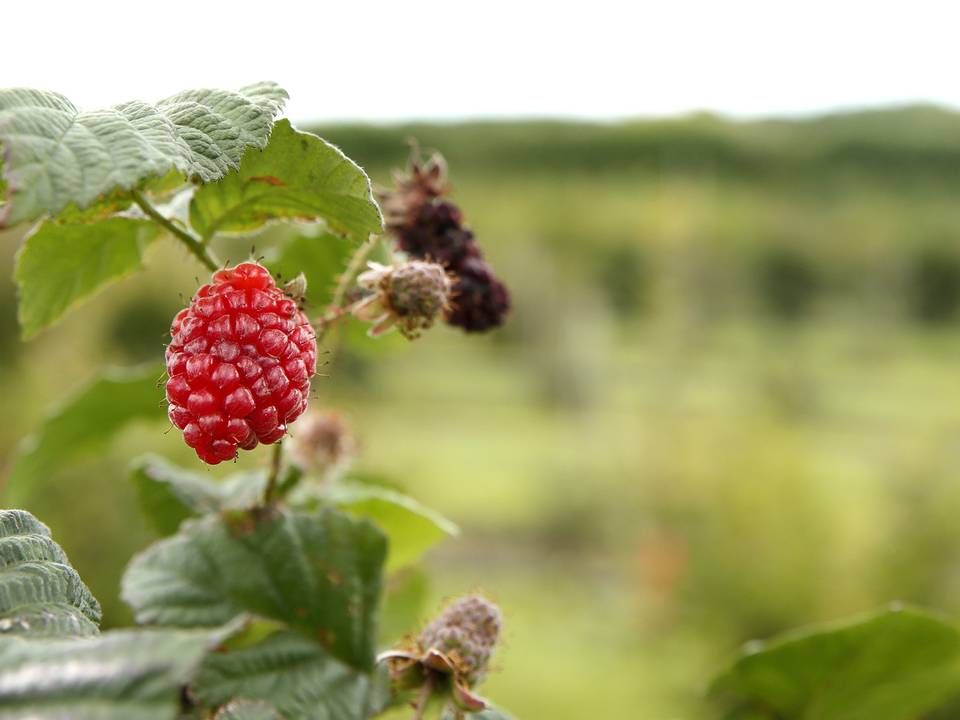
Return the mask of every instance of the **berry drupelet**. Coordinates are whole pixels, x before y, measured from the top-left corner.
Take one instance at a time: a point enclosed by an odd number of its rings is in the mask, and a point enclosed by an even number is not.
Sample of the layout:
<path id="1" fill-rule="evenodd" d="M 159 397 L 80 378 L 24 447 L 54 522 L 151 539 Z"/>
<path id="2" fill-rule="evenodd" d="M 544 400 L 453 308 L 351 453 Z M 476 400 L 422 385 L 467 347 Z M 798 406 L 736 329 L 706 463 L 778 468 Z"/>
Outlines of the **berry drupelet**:
<path id="1" fill-rule="evenodd" d="M 235 458 L 238 448 L 252 450 L 259 443 L 270 444 L 282 439 L 287 427 L 306 409 L 311 378 L 316 371 L 317 345 L 314 330 L 295 302 L 279 289 L 267 269 L 257 263 L 243 263 L 231 269 L 216 271 L 210 283 L 200 287 L 188 307 L 180 311 L 171 324 L 171 341 L 166 350 L 168 415 L 172 423 L 183 432 L 184 440 L 205 463 L 214 464 Z"/>

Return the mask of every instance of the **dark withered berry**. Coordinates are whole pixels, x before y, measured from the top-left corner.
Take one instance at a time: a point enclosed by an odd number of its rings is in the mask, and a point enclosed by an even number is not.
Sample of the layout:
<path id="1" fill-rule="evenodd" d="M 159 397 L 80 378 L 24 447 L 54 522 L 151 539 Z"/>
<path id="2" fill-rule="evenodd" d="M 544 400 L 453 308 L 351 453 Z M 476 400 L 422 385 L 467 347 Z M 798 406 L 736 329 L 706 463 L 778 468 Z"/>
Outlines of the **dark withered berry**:
<path id="1" fill-rule="evenodd" d="M 448 190 L 446 164 L 440 155 L 436 154 L 423 163 L 416 155 L 412 156 L 407 172 L 396 175 L 394 190 L 381 193 L 388 231 L 393 237 L 398 248 L 412 258 L 438 263 L 457 279 L 452 305 L 446 315 L 446 322 L 470 332 L 481 332 L 502 325 L 510 308 L 509 292 L 485 261 L 473 233 L 464 223 L 463 214 L 458 206 L 444 197 Z"/>
<path id="2" fill-rule="evenodd" d="M 489 265 L 480 258 L 468 258 L 455 269 L 456 282 L 453 287 L 451 305 L 446 317 L 447 324 L 460 327 L 467 332 L 483 332 L 503 324 L 510 309 L 510 297 L 506 286 L 497 279 Z"/>
<path id="3" fill-rule="evenodd" d="M 463 226 L 462 214 L 458 207 L 451 202 L 444 200 L 432 200 L 422 205 L 417 213 L 413 222 L 393 231 L 398 247 L 413 258 L 428 259 L 453 270 L 468 257 L 478 257 L 480 253 L 472 231 Z"/>

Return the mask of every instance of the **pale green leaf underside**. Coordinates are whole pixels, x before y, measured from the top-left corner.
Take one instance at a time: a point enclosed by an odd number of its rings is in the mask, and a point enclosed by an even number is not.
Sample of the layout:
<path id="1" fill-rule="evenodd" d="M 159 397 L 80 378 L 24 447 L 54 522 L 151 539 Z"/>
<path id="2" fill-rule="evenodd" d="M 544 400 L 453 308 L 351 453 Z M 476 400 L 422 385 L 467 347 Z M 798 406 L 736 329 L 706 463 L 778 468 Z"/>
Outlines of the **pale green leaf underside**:
<path id="1" fill-rule="evenodd" d="M 220 708 L 213 720 L 284 720 L 274 707 L 261 701 L 239 700 L 230 703 Z"/>
<path id="2" fill-rule="evenodd" d="M 30 514 L 21 510 L 0 510 L 0 635 L 21 635 L 35 637 L 89 636 L 96 634 L 101 615 L 99 604 L 70 563 L 60 546 L 51 538 L 49 529 Z"/>
<path id="3" fill-rule="evenodd" d="M 134 461 L 132 477 L 143 512 L 161 535 L 173 534 L 185 519 L 215 512 L 243 509 L 253 506 L 261 496 L 265 480 L 262 473 L 236 475 L 222 482 L 215 482 L 205 477 L 178 467 L 159 457 L 147 456 Z M 291 499 L 294 505 L 302 502 L 305 507 L 320 507 L 331 503 L 357 517 L 369 519 L 385 533 L 390 540 L 386 570 L 390 572 L 417 562 L 425 552 L 449 536 L 456 536 L 460 531 L 454 523 L 410 497 L 384 487 L 357 483 L 344 483 L 318 494 L 313 486 L 307 485 Z"/>
<path id="4" fill-rule="evenodd" d="M 393 571 L 418 561 L 426 551 L 449 536 L 456 536 L 460 531 L 454 523 L 414 499 L 387 488 L 356 483 L 344 483 L 334 487 L 327 498 L 331 503 L 355 516 L 368 518 L 390 538 L 387 572 Z"/>
<path id="5" fill-rule="evenodd" d="M 30 640 L 19 638 L 0 638 L 0 720 L 173 720 L 179 716 L 181 685 L 188 682 L 211 642 L 210 632 L 155 630 L 151 631 L 113 631 L 94 638 L 66 640 Z"/>
<path id="6" fill-rule="evenodd" d="M 750 644 L 732 667 L 715 680 L 710 692 L 728 707 L 730 718 L 776 718 L 782 720 L 896 720 L 919 717 L 960 693 L 960 632 L 955 626 L 922 611 L 908 608 L 891 610 L 852 622 L 802 630 L 766 644 Z"/>
<path id="7" fill-rule="evenodd" d="M 373 661 L 375 631 L 374 616 L 380 597 L 382 567 L 386 553 L 386 539 L 375 527 L 334 510 L 306 513 L 275 510 L 261 518 L 252 513 L 237 513 L 227 516 L 211 516 L 185 522 L 176 535 L 162 540 L 134 558 L 123 577 L 122 594 L 140 623 L 186 627 L 220 625 L 245 612 L 281 621 L 324 646 L 332 655 L 356 667 L 369 668 Z"/>
<path id="8" fill-rule="evenodd" d="M 221 482 L 214 482 L 207 477 L 181 468 L 158 456 L 148 455 L 136 459 L 132 465 L 132 479 L 136 489 L 141 509 L 160 535 L 174 534 L 185 519 L 228 509 L 239 510 L 253 507 L 262 497 L 266 479 L 263 472 L 237 474 Z"/>
<path id="9" fill-rule="evenodd" d="M 164 420 L 165 414 L 161 404 L 163 393 L 157 384 L 162 372 L 160 367 L 152 367 L 107 371 L 67 400 L 62 406 L 47 417 L 39 428 L 22 443 L 5 486 L 8 504 L 24 504 L 24 500 L 29 498 L 33 481 L 44 477 L 83 453 L 102 447 L 118 432 L 132 422 L 138 420 Z"/>
<path id="10" fill-rule="evenodd" d="M 369 179 L 363 170 L 336 148 L 315 135 L 295 130 L 287 120 L 279 120 L 267 145 L 262 151 L 252 151 L 244 155 L 239 171 L 228 175 L 221 180 L 198 188 L 191 202 L 190 224 L 206 239 L 218 232 L 247 232 L 258 229 L 271 220 L 285 218 L 325 221 L 332 230 L 363 238 L 382 229 L 382 217 L 373 196 Z"/>
<path id="11" fill-rule="evenodd" d="M 296 633 L 282 631 L 271 635 L 258 644 L 238 650 L 210 655 L 203 663 L 193 687 L 195 693 L 205 704 L 215 706 L 236 698 L 265 701 L 289 718 L 300 720 L 362 720 L 368 716 L 367 709 L 371 699 L 371 676 L 334 659 L 318 644 Z"/>
<path id="12" fill-rule="evenodd" d="M 116 188 L 131 189 L 146 180 L 177 170 L 206 182 L 215 181 L 237 166 L 247 147 L 263 148 L 275 119 L 288 95 L 274 83 L 260 83 L 234 91 L 204 89 L 184 92 L 153 105 L 133 101 L 103 111 L 81 112 L 61 94 L 27 89 L 0 90 L 0 144 L 3 152 L 2 175 L 6 189 L 0 209 L 0 228 L 46 215 L 55 215 L 72 203 L 82 208 Z"/>
<path id="13" fill-rule="evenodd" d="M 159 234 L 159 227 L 150 221 L 115 217 L 93 224 L 61 224 L 47 220 L 28 236 L 18 254 L 14 276 L 19 288 L 18 316 L 24 338 L 28 338 L 60 318 L 70 306 L 90 296 L 107 283 L 142 267 L 143 249 Z"/>

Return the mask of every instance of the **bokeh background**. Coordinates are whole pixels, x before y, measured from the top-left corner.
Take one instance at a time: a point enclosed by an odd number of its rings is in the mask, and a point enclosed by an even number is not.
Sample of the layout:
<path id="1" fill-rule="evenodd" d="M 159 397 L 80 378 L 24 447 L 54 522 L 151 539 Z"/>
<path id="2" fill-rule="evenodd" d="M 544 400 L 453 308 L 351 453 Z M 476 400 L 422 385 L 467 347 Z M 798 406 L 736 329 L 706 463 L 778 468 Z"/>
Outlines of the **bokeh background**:
<path id="1" fill-rule="evenodd" d="M 743 641 L 813 621 L 838 618 L 897 599 L 960 612 L 960 202 L 960 115 L 932 105 L 794 119 L 732 122 L 709 114 L 619 123 L 503 122 L 317 127 L 384 184 L 406 158 L 408 137 L 442 151 L 449 161 L 455 194 L 486 253 L 512 290 L 515 308 L 506 328 L 481 338 L 438 327 L 416 342 L 350 340 L 315 382 L 318 404 L 343 410 L 361 441 L 358 470 L 388 477 L 462 526 L 463 534 L 430 554 L 422 587 L 428 612 L 452 594 L 481 588 L 501 603 L 507 618 L 504 643 L 485 691 L 521 718 L 706 718 L 703 692 L 710 677 Z M 196 287 L 186 254 L 169 242 L 150 247 L 147 271 L 105 291 L 28 344 L 18 341 L 11 270 L 20 231 L 0 233 L 0 478 L 19 442 L 63 399 L 102 366 L 154 362 L 160 357 L 170 317 Z M 117 596 L 120 572 L 131 555 L 152 541 L 125 475 L 129 457 L 151 449 L 196 465 L 176 435 L 159 423 L 127 429 L 109 450 L 84 456 L 29 490 L 29 508 L 47 522 L 105 606 L 107 626 L 130 621 Z M 250 239 L 221 242 L 219 254 L 238 261 L 250 254 Z"/>

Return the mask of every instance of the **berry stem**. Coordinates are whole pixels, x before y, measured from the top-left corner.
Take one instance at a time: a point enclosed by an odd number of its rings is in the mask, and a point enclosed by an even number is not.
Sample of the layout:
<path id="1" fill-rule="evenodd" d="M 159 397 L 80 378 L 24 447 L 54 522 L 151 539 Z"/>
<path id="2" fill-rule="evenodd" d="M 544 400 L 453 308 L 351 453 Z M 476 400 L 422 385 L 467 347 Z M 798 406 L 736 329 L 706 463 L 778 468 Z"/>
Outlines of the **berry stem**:
<path id="1" fill-rule="evenodd" d="M 196 256 L 211 272 L 215 272 L 222 266 L 212 253 L 202 242 L 189 232 L 162 215 L 139 190 L 134 189 L 130 192 L 134 201 L 148 217 L 161 226 L 182 242 L 192 254 Z"/>
<path id="2" fill-rule="evenodd" d="M 426 678 L 417 698 L 414 708 L 414 713 L 413 720 L 422 720 L 428 704 L 433 688 L 433 674 L 428 672 Z"/>
<path id="3" fill-rule="evenodd" d="M 266 486 L 264 492 L 263 504 L 267 505 L 273 500 L 277 490 L 277 485 L 281 467 L 282 455 L 282 440 L 275 443 L 272 447 L 271 464 Z"/>
<path id="4" fill-rule="evenodd" d="M 327 311 L 324 316 L 317 321 L 316 333 L 318 341 L 322 339 L 330 327 L 337 321 L 348 314 L 347 309 L 342 307 L 348 290 L 354 279 L 362 268 L 363 264 L 375 245 L 378 236 L 370 235 L 354 252 L 339 279 Z"/>

